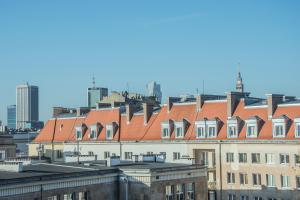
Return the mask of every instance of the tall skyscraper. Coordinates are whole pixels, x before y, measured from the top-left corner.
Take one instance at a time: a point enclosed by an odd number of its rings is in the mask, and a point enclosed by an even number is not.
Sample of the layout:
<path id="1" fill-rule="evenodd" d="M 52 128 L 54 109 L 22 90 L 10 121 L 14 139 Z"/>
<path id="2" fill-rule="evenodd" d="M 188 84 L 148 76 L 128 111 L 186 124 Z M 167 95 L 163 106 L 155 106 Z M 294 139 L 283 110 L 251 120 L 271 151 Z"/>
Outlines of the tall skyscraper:
<path id="1" fill-rule="evenodd" d="M 98 87 L 95 86 L 95 80 L 93 77 L 93 87 L 87 89 L 87 106 L 90 108 L 96 107 L 96 103 L 104 99 L 102 98 L 108 96 L 108 88 L 104 88 Z"/>
<path id="2" fill-rule="evenodd" d="M 26 124 L 31 123 L 38 122 L 39 120 L 39 95 L 38 88 L 39 87 L 30 85 L 28 83 L 26 84 L 17 86 L 16 91 L 16 127 L 17 129 L 22 128 L 22 129 L 26 128 Z"/>
<path id="3" fill-rule="evenodd" d="M 7 107 L 7 127 L 10 129 L 16 129 L 16 105 L 11 105 Z"/>
<path id="4" fill-rule="evenodd" d="M 161 103 L 162 97 L 161 87 L 159 83 L 158 85 L 155 81 L 151 81 L 153 82 L 148 83 L 146 87 L 147 91 L 147 95 L 150 96 L 155 96 L 157 101 L 160 103 Z"/>

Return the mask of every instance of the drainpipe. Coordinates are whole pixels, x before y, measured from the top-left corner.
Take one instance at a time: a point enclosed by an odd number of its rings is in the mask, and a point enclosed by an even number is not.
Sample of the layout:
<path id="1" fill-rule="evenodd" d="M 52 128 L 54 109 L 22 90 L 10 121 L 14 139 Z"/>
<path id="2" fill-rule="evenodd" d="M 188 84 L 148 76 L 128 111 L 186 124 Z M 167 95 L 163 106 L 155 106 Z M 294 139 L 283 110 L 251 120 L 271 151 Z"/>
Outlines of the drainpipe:
<path id="1" fill-rule="evenodd" d="M 222 194 L 223 190 L 222 185 L 222 145 L 220 140 L 219 145 L 219 165 L 220 179 L 220 199 L 222 199 Z"/>
<path id="2" fill-rule="evenodd" d="M 125 184 L 125 200 L 128 200 L 128 180 L 127 176 L 123 176 L 120 178 L 121 182 Z"/>

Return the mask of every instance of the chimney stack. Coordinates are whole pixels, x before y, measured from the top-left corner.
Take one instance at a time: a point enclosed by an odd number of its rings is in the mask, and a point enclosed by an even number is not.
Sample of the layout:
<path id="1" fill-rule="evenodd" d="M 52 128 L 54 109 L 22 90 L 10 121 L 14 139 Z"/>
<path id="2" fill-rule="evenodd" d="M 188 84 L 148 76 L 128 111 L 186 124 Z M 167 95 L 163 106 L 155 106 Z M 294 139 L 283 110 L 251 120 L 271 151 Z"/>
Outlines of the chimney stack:
<path id="1" fill-rule="evenodd" d="M 283 102 L 283 99 L 284 95 L 278 94 L 268 94 L 266 95 L 267 97 L 268 113 L 268 118 L 271 119 L 272 119 L 274 113 L 277 108 L 278 104 Z"/>
<path id="2" fill-rule="evenodd" d="M 143 107 L 144 119 L 144 125 L 146 125 L 150 119 L 151 115 L 152 117 L 153 109 L 153 105 L 152 105 L 148 103 L 143 103 Z"/>
<path id="3" fill-rule="evenodd" d="M 129 124 L 133 115 L 134 109 L 133 111 L 133 106 L 129 104 L 126 104 L 125 108 L 126 106 L 126 114 L 127 124 Z"/>
<path id="4" fill-rule="evenodd" d="M 228 92 L 227 95 L 227 117 L 230 118 L 232 117 L 235 110 L 238 104 L 240 99 L 245 97 L 245 93 L 237 92 Z"/>
<path id="5" fill-rule="evenodd" d="M 199 112 L 200 112 L 204 103 L 204 100 L 203 95 L 197 95 L 196 98 L 196 111 Z"/>

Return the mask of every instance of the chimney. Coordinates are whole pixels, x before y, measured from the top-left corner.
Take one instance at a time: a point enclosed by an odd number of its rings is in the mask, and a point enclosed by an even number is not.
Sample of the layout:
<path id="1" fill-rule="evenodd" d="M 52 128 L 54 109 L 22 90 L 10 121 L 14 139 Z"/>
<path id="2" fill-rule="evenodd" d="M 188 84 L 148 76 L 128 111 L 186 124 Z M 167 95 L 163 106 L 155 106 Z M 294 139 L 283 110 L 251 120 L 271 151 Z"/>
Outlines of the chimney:
<path id="1" fill-rule="evenodd" d="M 81 117 L 79 116 L 86 114 L 90 111 L 90 108 L 86 107 L 79 107 L 81 108 L 77 108 L 76 113 L 77 113 L 77 117 Z"/>
<path id="2" fill-rule="evenodd" d="M 268 113 L 268 118 L 271 119 L 272 119 L 274 113 L 277 108 L 278 104 L 283 102 L 283 99 L 284 95 L 278 94 L 268 94 L 266 95 L 267 97 Z"/>
<path id="3" fill-rule="evenodd" d="M 148 122 L 153 112 L 153 105 L 152 105 L 148 103 L 143 103 L 143 107 L 144 119 L 144 124 L 145 126 Z"/>
<path id="4" fill-rule="evenodd" d="M 127 124 L 129 124 L 133 115 L 133 106 L 129 104 L 126 104 L 125 108 L 126 106 L 126 114 Z"/>
<path id="5" fill-rule="evenodd" d="M 167 109 L 168 113 L 169 113 L 171 109 L 173 104 L 171 100 L 171 97 L 167 97 Z"/>
<path id="6" fill-rule="evenodd" d="M 200 112 L 202 107 L 204 103 L 204 99 L 202 95 L 197 95 L 196 98 L 196 111 L 199 112 Z"/>
<path id="7" fill-rule="evenodd" d="M 227 95 L 227 117 L 230 118 L 232 117 L 235 110 L 238 104 L 240 99 L 246 96 L 245 95 L 244 93 L 236 92 L 228 92 Z"/>

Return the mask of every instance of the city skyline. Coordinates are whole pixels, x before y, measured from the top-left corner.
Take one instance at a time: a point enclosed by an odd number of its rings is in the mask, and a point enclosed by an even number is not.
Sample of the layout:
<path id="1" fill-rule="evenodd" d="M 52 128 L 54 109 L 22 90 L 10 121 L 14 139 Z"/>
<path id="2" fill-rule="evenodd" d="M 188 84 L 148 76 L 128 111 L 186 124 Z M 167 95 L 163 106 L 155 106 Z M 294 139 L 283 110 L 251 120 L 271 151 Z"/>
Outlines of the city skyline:
<path id="1" fill-rule="evenodd" d="M 173 2 L 170 10 L 170 2 L 160 3 L 158 7 L 149 3 L 134 1 L 134 4 L 122 3 L 116 4 L 95 2 L 91 4 L 84 4 L 76 1 L 49 3 L 35 3 L 31 2 L 14 4 L 8 1 L 0 1 L 0 24 L 3 28 L 0 39 L 0 68 L 3 75 L 0 81 L 2 95 L 0 106 L 0 120 L 6 123 L 6 107 L 15 103 L 15 86 L 27 82 L 40 87 L 40 118 L 44 121 L 51 117 L 51 107 L 60 105 L 70 107 L 86 106 L 86 89 L 92 86 L 92 77 L 95 76 L 97 86 L 119 91 L 126 90 L 128 81 L 130 91 L 145 93 L 145 84 L 154 80 L 161 84 L 164 97 L 196 92 L 197 87 L 202 92 L 203 80 L 205 93 L 222 94 L 227 91 L 234 90 L 238 63 L 240 63 L 246 91 L 263 98 L 265 93 L 280 93 L 300 96 L 296 82 L 299 73 L 300 59 L 298 55 L 300 49 L 299 32 L 299 2 L 262 1 L 248 2 L 232 1 L 231 3 L 197 2 L 190 4 Z"/>

